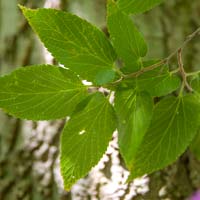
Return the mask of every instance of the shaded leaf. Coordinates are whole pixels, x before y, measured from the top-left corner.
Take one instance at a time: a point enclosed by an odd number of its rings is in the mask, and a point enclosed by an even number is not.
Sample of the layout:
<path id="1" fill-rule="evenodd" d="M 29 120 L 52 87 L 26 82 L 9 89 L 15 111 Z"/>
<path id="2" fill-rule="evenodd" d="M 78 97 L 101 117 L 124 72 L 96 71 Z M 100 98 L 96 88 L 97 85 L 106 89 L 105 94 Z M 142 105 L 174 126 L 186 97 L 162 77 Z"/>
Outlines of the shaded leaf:
<path id="1" fill-rule="evenodd" d="M 180 87 L 180 84 L 181 82 L 179 77 L 175 75 L 170 73 L 167 68 L 162 66 L 153 70 L 146 72 L 142 74 L 136 78 L 126 80 L 123 82 L 127 84 L 124 85 L 132 88 L 137 86 L 141 91 L 146 91 L 153 96 L 157 97 L 166 95 L 176 90 Z"/>
<path id="2" fill-rule="evenodd" d="M 200 160 L 200 132 L 198 129 L 198 132 L 195 137 L 190 146 L 190 151 L 195 155 L 198 160 Z"/>
<path id="3" fill-rule="evenodd" d="M 158 68 L 158 69 L 153 70 L 143 74 L 139 77 L 137 83 L 139 88 L 142 90 L 148 91 L 152 96 L 163 96 L 172 92 L 178 89 L 180 85 L 181 82 L 179 77 L 172 74 L 165 68 L 166 69 L 162 69 Z"/>
<path id="4" fill-rule="evenodd" d="M 131 174 L 130 179 L 150 173 L 160 169 L 170 164 L 176 160 L 185 150 L 196 134 L 199 126 L 200 120 L 200 104 L 196 101 L 196 97 L 193 95 L 187 95 L 183 97 L 171 97 L 161 100 L 156 106 L 154 110 L 153 117 L 151 124 L 147 132 L 144 137 L 142 142 L 135 156 L 132 166 Z"/>
<path id="5" fill-rule="evenodd" d="M 122 155 L 125 160 L 127 167 L 131 167 L 133 159 L 138 148 L 142 140 L 144 135 L 149 127 L 152 115 L 153 105 L 153 101 L 150 95 L 146 93 L 142 92 L 142 93 L 135 91 L 137 90 L 130 89 L 126 90 L 120 90 L 116 91 L 115 98 L 115 107 L 119 122 L 118 123 L 118 131 L 119 139 L 118 137 L 119 143 L 120 151 Z"/>

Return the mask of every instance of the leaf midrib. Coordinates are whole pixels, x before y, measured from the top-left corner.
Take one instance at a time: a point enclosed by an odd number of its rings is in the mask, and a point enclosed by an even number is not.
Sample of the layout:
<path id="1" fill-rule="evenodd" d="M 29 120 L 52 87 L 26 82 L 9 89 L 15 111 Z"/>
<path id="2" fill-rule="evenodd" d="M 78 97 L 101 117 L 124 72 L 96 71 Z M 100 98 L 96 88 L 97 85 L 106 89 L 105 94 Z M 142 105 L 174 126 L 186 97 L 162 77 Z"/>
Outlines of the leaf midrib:
<path id="1" fill-rule="evenodd" d="M 173 115 L 169 123 L 169 124 L 166 129 L 162 136 L 162 137 L 159 142 L 158 142 L 153 150 L 154 151 L 150 151 L 152 152 L 148 155 L 148 158 L 152 156 L 152 155 L 156 150 L 159 146 L 161 142 L 162 142 L 165 137 L 167 132 L 171 126 L 171 125 L 173 122 L 177 112 L 178 107 L 179 109 L 180 101 L 181 101 L 179 98 L 179 103 L 178 101 L 177 106 Z M 173 103 L 172 106 L 173 108 Z M 176 104 L 176 101 L 175 102 Z"/>
<path id="2" fill-rule="evenodd" d="M 76 88 L 76 89 L 59 90 L 50 92 L 27 92 L 23 93 L 15 92 L 0 92 L 0 94 L 9 94 L 13 95 L 11 94 L 24 95 L 34 95 L 32 94 L 39 95 L 44 94 L 46 95 L 51 94 L 66 93 L 76 91 L 81 91 L 81 90 L 80 88 Z M 83 87 L 82 90 L 84 89 Z"/>

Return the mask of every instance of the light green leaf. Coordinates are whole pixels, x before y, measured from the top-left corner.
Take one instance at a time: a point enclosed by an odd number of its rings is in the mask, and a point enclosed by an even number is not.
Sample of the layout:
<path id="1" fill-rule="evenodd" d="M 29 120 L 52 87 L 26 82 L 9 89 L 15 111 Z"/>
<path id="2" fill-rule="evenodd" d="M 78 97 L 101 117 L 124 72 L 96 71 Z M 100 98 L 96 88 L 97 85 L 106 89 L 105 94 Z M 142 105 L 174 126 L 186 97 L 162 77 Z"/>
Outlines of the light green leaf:
<path id="1" fill-rule="evenodd" d="M 113 132 L 116 128 L 116 117 L 113 108 L 108 101 L 103 95 L 99 93 L 92 94 L 92 96 L 87 105 L 81 110 L 77 108 L 77 111 L 71 118 L 67 123 L 63 131 L 61 139 L 61 172 L 64 179 L 64 185 L 67 190 L 79 179 L 85 176 L 94 165 L 96 165 L 105 152 L 109 142 L 111 140 Z M 79 108 L 84 106 L 80 105 Z M 85 105 L 85 102 L 82 104 Z"/>
<path id="2" fill-rule="evenodd" d="M 144 135 L 149 127 L 152 115 L 153 105 L 153 101 L 151 97 L 148 93 L 142 93 L 135 91 L 137 90 L 129 89 L 127 90 L 120 90 L 116 91 L 115 96 L 115 107 L 119 122 L 118 121 L 119 126 L 118 127 L 119 143 L 120 151 L 126 163 L 127 167 L 131 168 L 133 159 L 138 148 L 142 140 Z"/>
<path id="3" fill-rule="evenodd" d="M 131 18 L 119 10 L 116 4 L 113 0 L 109 0 L 108 5 L 107 23 L 111 38 L 113 44 L 116 51 L 120 58 L 124 61 L 127 66 L 131 66 L 134 67 L 136 61 L 140 60 L 140 58 L 145 56 L 147 52 L 147 46 L 142 35 L 137 29 L 133 23 L 131 19 Z M 138 69 L 138 65 L 134 70 L 137 71 Z M 139 65 L 139 68 L 141 68 L 141 65 Z"/>
<path id="4" fill-rule="evenodd" d="M 27 19 L 32 27 L 39 36 L 41 40 L 47 48 L 58 61 L 66 67 L 79 74 L 82 78 L 95 83 L 97 82 L 99 77 L 99 73 L 102 73 L 102 70 L 108 70 L 113 68 L 113 63 L 116 59 L 116 55 L 111 45 L 105 35 L 101 31 L 91 24 L 75 15 L 66 12 L 50 9 L 41 9 L 33 10 L 21 7 L 24 14 Z M 108 82 L 113 80 L 107 80 Z"/>
<path id="5" fill-rule="evenodd" d="M 195 155 L 198 160 L 200 160 L 200 130 L 198 130 L 198 132 L 196 136 L 190 146 L 190 148 L 191 152 Z M 197 99 L 197 100 L 200 104 L 200 79 L 198 75 L 192 80 L 191 81 L 191 86 L 194 90 L 194 94 L 196 95 Z"/>
<path id="6" fill-rule="evenodd" d="M 141 75 L 136 79 L 132 79 L 126 80 L 125 81 L 127 84 L 127 86 L 132 88 L 137 86 L 141 91 L 146 91 L 153 96 L 157 97 L 166 95 L 178 89 L 180 85 L 181 82 L 179 77 L 173 74 L 171 74 L 165 66 L 163 66 L 158 68 L 157 68 L 148 72 L 146 72 Z"/>
<path id="7" fill-rule="evenodd" d="M 165 0 L 118 0 L 118 5 L 122 11 L 127 12 L 125 13 L 130 13 L 135 14 L 142 13 L 149 10 L 163 2 Z"/>
<path id="8" fill-rule="evenodd" d="M 17 117 L 22 118 L 34 120 L 45 120 L 63 118 L 71 114 L 77 104 L 86 96 L 87 92 L 86 88 L 81 82 L 78 77 L 68 70 L 63 68 L 54 66 L 46 65 L 42 65 L 38 66 L 35 66 L 20 68 L 8 75 L 0 78 L 0 107 L 4 109 L 7 112 Z"/>
<path id="9" fill-rule="evenodd" d="M 176 160 L 185 150 L 196 134 L 199 127 L 200 121 L 200 105 L 197 101 L 195 95 L 187 95 L 183 97 L 169 97 L 160 101 L 156 106 L 153 115 L 152 121 L 150 126 L 147 132 L 144 137 L 142 142 L 135 156 L 132 166 L 131 174 L 130 178 L 133 178 L 156 171 L 170 164 Z"/>

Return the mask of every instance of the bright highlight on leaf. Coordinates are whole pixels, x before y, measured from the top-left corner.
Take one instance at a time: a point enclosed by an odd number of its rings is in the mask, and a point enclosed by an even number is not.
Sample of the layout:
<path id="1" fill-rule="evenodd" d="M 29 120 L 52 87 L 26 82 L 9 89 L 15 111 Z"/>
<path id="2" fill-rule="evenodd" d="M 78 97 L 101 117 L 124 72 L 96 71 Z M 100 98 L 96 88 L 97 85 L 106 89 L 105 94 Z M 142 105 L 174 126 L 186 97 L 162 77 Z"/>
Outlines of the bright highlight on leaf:
<path id="1" fill-rule="evenodd" d="M 122 11 L 123 11 L 129 14 L 129 13 L 134 14 L 142 13 L 149 10 L 163 2 L 165 0 L 118 0 L 118 5 Z"/>
<path id="2" fill-rule="evenodd" d="M 82 79 L 85 79 L 94 83 L 94 84 L 99 83 L 99 78 L 103 71 L 113 70 L 113 64 L 116 58 L 115 52 L 114 51 L 108 40 L 102 32 L 94 26 L 84 20 L 73 14 L 57 10 L 49 9 L 41 9 L 33 10 L 21 7 L 22 11 L 32 27 L 39 36 L 41 40 L 45 46 L 60 63 L 66 65 L 64 66 L 68 68 L 80 75 Z M 102 83 L 105 83 L 113 80 L 113 76 L 105 76 L 108 78 Z"/>
<path id="3" fill-rule="evenodd" d="M 145 135 L 132 163 L 131 175 L 130 178 L 135 178 L 142 175 L 151 173 L 164 167 L 170 164 L 176 160 L 185 150 L 196 134 L 199 127 L 200 121 L 200 105 L 194 95 L 187 95 L 183 97 L 169 97 L 160 101 L 157 105 L 154 110 L 153 117 L 150 127 Z"/>
<path id="4" fill-rule="evenodd" d="M 79 106 L 79 111 L 78 109 L 67 123 L 63 131 L 61 141 L 61 171 L 64 178 L 64 185 L 67 190 L 79 179 L 87 174 L 91 168 L 95 166 L 98 162 L 105 152 L 109 142 L 111 140 L 113 132 L 116 128 L 116 117 L 113 108 L 105 97 L 100 93 L 94 93 L 91 97 L 87 105 L 84 107 Z"/>
<path id="5" fill-rule="evenodd" d="M 54 66 L 46 65 L 42 65 L 38 66 L 35 66 L 20 68 L 9 75 L 0 78 L 0 107 L 9 113 L 17 117 L 25 119 L 40 120 L 46 120 L 63 118 L 71 114 L 75 107 L 86 95 L 86 88 L 81 82 L 78 77 L 68 70 L 63 68 Z"/>

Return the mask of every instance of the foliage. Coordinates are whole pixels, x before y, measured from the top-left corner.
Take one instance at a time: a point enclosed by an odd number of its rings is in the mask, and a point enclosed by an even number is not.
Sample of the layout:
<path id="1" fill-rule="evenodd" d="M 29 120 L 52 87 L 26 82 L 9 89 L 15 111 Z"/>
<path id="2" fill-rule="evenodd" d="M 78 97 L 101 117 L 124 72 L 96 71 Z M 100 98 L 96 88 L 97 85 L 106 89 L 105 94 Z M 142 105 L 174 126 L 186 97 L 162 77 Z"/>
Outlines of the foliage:
<path id="1" fill-rule="evenodd" d="M 174 162 L 186 149 L 197 133 L 200 123 L 200 90 L 198 72 L 186 73 L 183 67 L 181 52 L 186 43 L 199 34 L 200 30 L 195 31 L 184 43 L 180 48 L 164 59 L 147 60 L 145 57 L 148 50 L 145 40 L 134 24 L 129 14 L 141 13 L 148 10 L 162 2 L 161 0 L 132 1 L 124 0 L 108 0 L 107 11 L 107 23 L 111 41 L 97 28 L 79 17 L 69 13 L 51 9 L 41 9 L 33 10 L 20 6 L 25 16 L 46 47 L 63 67 L 47 65 L 32 66 L 18 69 L 10 74 L 0 78 L 0 107 L 14 116 L 25 119 L 40 120 L 47 120 L 63 118 L 69 115 L 70 119 L 66 122 L 61 139 L 61 170 L 64 180 L 65 188 L 69 189 L 78 179 L 86 175 L 92 167 L 96 165 L 104 153 L 115 129 L 118 129 L 120 152 L 130 172 L 129 180 L 158 170 Z M 178 68 L 171 71 L 169 64 L 170 59 L 177 54 L 178 56 Z M 83 84 L 83 80 L 89 81 L 93 85 L 87 86 Z M 105 93 L 100 92 L 99 87 L 107 89 Z M 115 94 L 114 102 L 111 101 L 112 94 Z M 199 152 L 195 143 L 195 152 Z M 187 82 L 191 79 L 191 85 Z"/>

